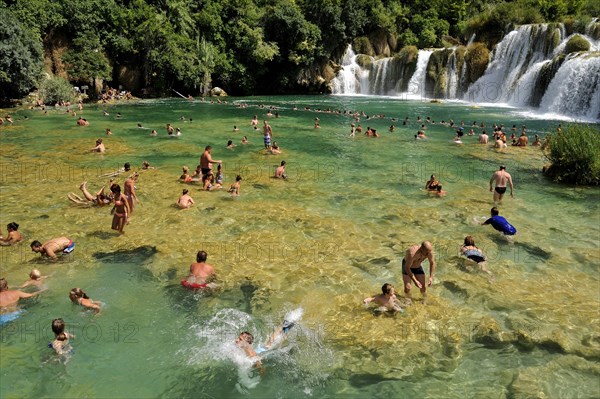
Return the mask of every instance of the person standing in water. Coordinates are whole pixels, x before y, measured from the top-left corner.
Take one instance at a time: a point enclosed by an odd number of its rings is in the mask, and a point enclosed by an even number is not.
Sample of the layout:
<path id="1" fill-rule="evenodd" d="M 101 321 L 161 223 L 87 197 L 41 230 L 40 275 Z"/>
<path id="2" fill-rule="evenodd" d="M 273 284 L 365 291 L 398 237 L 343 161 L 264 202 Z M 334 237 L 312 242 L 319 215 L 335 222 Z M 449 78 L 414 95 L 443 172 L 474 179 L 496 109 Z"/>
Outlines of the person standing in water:
<path id="1" fill-rule="evenodd" d="M 135 184 L 139 176 L 138 172 L 134 173 L 125 180 L 123 189 L 123 193 L 127 199 L 129 207 L 129 213 L 128 220 L 133 212 L 135 207 L 135 202 L 140 203 L 139 199 L 136 194 L 136 189 Z"/>
<path id="2" fill-rule="evenodd" d="M 511 175 L 505 171 L 506 167 L 503 165 L 501 165 L 498 171 L 494 172 L 490 179 L 489 186 L 490 192 L 494 192 L 493 199 L 495 203 L 501 201 L 506 190 L 507 182 L 510 187 L 510 196 L 513 197 L 513 184 Z M 492 187 L 495 180 L 495 188 Z"/>
<path id="3" fill-rule="evenodd" d="M 427 295 L 426 291 L 428 286 L 432 286 L 435 269 L 435 260 L 432 245 L 429 241 L 425 241 L 418 245 L 414 245 L 408 248 L 402 261 L 402 271 L 405 295 L 410 302 L 411 300 L 411 282 L 413 282 L 421 291 L 423 298 L 423 304 L 425 304 Z M 421 264 L 426 258 L 429 262 L 430 268 L 430 275 L 427 285 L 425 278 L 425 272 Z"/>

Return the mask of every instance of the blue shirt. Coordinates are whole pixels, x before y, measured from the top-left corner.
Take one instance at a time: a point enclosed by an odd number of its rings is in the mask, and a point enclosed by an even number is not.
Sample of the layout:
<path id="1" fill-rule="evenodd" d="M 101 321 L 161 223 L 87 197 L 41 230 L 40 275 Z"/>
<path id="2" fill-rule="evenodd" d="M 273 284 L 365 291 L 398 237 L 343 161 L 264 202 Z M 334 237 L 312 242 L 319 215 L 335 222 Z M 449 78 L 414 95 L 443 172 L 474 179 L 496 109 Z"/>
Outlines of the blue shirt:
<path id="1" fill-rule="evenodd" d="M 509 223 L 504 217 L 498 215 L 494 215 L 483 224 L 491 224 L 493 228 L 507 235 L 513 235 L 517 232 L 516 228 Z"/>

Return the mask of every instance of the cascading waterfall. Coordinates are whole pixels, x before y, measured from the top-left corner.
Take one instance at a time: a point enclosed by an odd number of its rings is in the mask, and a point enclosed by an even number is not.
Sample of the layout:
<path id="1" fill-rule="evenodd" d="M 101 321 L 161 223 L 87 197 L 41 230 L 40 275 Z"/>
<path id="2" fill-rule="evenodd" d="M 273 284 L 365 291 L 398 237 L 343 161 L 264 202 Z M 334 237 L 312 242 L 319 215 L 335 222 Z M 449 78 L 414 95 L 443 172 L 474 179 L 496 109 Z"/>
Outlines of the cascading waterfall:
<path id="1" fill-rule="evenodd" d="M 458 82 L 457 70 L 456 49 L 455 47 L 449 57 L 448 63 L 447 74 L 446 72 L 447 78 L 447 87 L 446 98 L 456 98 L 457 94 Z"/>
<path id="2" fill-rule="evenodd" d="M 418 54 L 417 63 L 417 67 L 408 84 L 408 95 L 418 96 L 421 98 L 425 97 L 425 87 L 426 69 L 429 62 L 430 57 L 433 52 L 432 50 L 419 50 Z"/>
<path id="3" fill-rule="evenodd" d="M 502 102 L 512 104 L 522 104 L 525 98 L 529 98 L 534 90 L 532 85 L 524 86 L 524 82 L 520 80 L 531 67 L 548 58 L 552 55 L 553 48 L 551 48 L 552 35 L 559 35 L 559 41 L 562 41 L 563 30 L 559 28 L 549 29 L 550 25 L 543 24 L 539 25 L 524 25 L 506 35 L 496 48 L 493 58 L 484 75 L 468 89 L 465 99 L 475 102 Z M 535 76 L 527 76 L 527 82 L 535 82 Z"/>
<path id="4" fill-rule="evenodd" d="M 540 111 L 550 113 L 562 114 L 589 120 L 600 120 L 600 56 L 586 53 L 576 53 L 570 55 L 560 68 L 550 83 L 542 99 L 540 106 Z"/>
<path id="5" fill-rule="evenodd" d="M 382 58 L 384 59 L 377 60 L 372 63 L 371 70 L 369 77 L 369 94 L 381 95 L 385 95 L 389 94 L 389 91 L 393 89 L 394 82 L 388 79 L 388 75 L 389 65 L 392 58 Z M 391 87 L 387 86 L 391 85 Z"/>
<path id="6" fill-rule="evenodd" d="M 333 94 L 369 94 L 369 71 L 362 68 L 356 63 L 357 55 L 353 52 L 351 44 L 349 45 L 342 59 L 342 68 L 340 71 L 332 81 L 331 84 Z"/>

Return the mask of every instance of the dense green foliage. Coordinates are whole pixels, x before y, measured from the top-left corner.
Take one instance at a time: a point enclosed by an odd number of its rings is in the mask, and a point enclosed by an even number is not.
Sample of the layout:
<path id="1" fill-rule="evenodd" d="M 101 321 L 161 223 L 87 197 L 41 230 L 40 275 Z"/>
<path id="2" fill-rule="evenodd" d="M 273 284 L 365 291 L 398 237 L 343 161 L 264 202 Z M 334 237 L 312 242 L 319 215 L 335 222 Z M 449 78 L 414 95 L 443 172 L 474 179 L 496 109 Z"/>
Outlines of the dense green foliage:
<path id="1" fill-rule="evenodd" d="M 556 181 L 568 183 L 587 185 L 600 185 L 600 140 L 597 139 L 600 135 L 600 130 L 591 126 L 579 125 L 572 125 L 567 127 L 564 131 L 549 136 L 549 149 L 546 150 L 546 155 L 551 162 L 548 172 Z"/>
<path id="2" fill-rule="evenodd" d="M 25 29 L 5 8 L 0 5 L 0 100 L 7 99 L 26 94 L 30 90 L 35 86 L 41 74 L 43 64 L 42 57 L 42 48 L 39 39 L 31 32 Z"/>
<path id="3" fill-rule="evenodd" d="M 11 82 L 15 88 L 13 96 L 32 88 L 35 72 L 41 61 L 40 41 L 44 44 L 48 72 L 67 75 L 72 82 L 91 84 L 100 79 L 116 84 L 127 81 L 130 89 L 146 88 L 158 93 L 174 88 L 194 94 L 205 93 L 215 84 L 234 94 L 320 90 L 318 77 L 327 69 L 329 60 L 339 59 L 347 44 L 354 42 L 359 51 L 370 55 L 393 54 L 407 46 L 438 47 L 448 43 L 466 43 L 473 32 L 489 48 L 501 39 L 508 24 L 569 20 L 569 29 L 582 29 L 572 22 L 598 15 L 600 6 L 596 0 L 341 0 L 4 0 L 0 5 L 7 5 L 1 20 L 2 34 L 12 38 L 1 42 L 19 50 L 3 52 L 1 83 Z M 23 63 L 29 66 L 14 76 L 14 66 Z"/>
<path id="4" fill-rule="evenodd" d="M 48 104 L 54 104 L 60 102 L 73 101 L 75 97 L 73 87 L 66 79 L 54 76 L 55 77 L 44 77 L 39 84 L 39 97 L 43 99 Z"/>

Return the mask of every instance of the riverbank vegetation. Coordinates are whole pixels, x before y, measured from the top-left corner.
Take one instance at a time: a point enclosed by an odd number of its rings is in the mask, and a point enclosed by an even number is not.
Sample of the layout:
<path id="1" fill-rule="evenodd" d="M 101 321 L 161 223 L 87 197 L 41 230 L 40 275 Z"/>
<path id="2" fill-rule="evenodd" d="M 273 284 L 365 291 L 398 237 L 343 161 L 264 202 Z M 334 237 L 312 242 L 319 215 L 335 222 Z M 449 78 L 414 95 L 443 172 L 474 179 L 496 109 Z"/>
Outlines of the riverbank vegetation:
<path id="1" fill-rule="evenodd" d="M 72 84 L 99 87 L 105 82 L 147 95 L 161 95 L 173 88 L 196 95 L 206 93 L 214 84 L 233 94 L 248 94 L 323 91 L 323 85 L 335 72 L 335 65 L 348 43 L 357 42 L 371 55 L 386 56 L 398 53 L 405 46 L 430 47 L 466 43 L 473 34 L 490 49 L 502 36 L 511 24 L 565 21 L 571 31 L 581 30 L 595 16 L 600 15 L 600 4 L 594 0 L 487 1 L 479 0 L 236 0 L 6 0 L 0 3 L 0 34 L 3 50 L 0 54 L 0 99 L 15 98 L 39 87 L 43 71 L 69 80 Z"/>
<path id="2" fill-rule="evenodd" d="M 564 131 L 547 136 L 548 144 L 545 153 L 551 164 L 546 170 L 546 173 L 556 181 L 567 183 L 585 185 L 600 185 L 600 129 L 585 125 L 573 124 L 565 128 Z"/>

